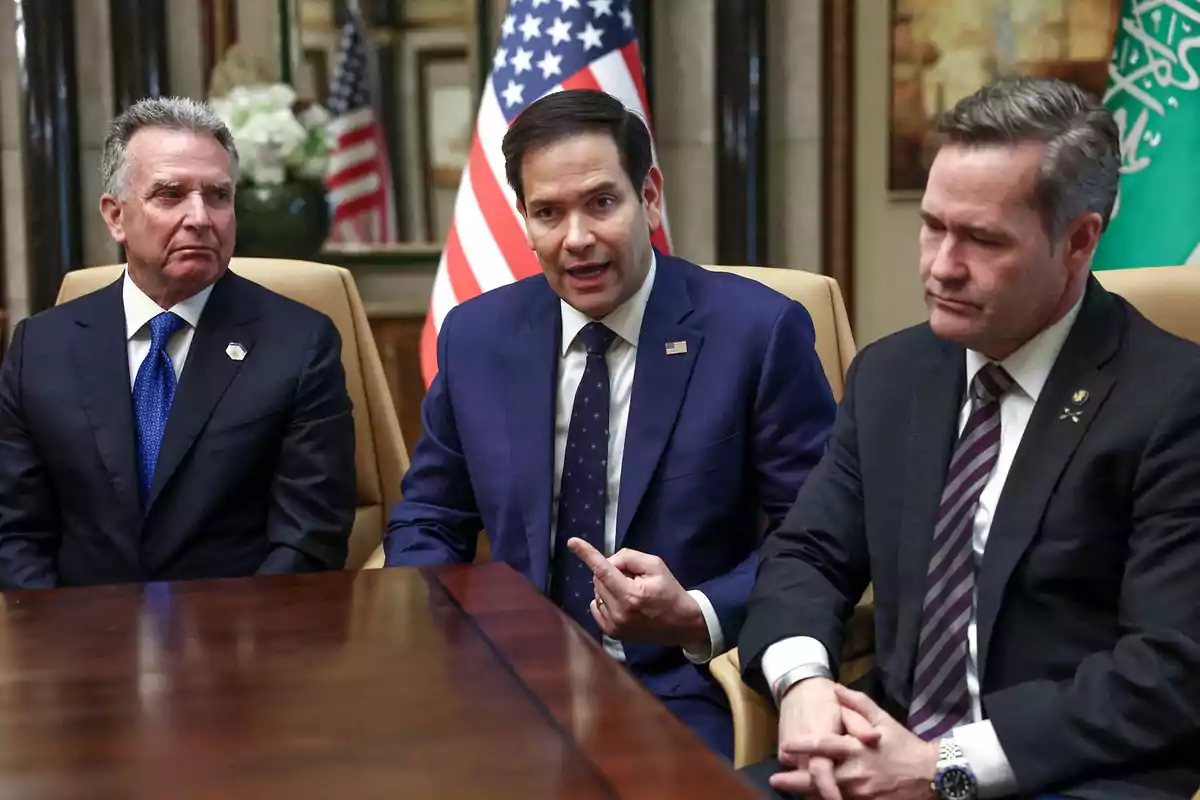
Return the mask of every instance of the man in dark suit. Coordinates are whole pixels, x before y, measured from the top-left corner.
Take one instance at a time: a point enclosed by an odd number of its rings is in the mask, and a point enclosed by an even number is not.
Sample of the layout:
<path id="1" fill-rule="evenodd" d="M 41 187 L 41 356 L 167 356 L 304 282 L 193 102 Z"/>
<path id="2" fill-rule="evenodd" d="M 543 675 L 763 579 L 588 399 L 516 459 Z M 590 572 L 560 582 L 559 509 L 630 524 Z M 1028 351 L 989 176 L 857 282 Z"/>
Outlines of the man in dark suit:
<path id="1" fill-rule="evenodd" d="M 945 141 L 933 165 L 921 207 L 920 264 L 930 321 L 865 347 L 852 365 L 829 449 L 765 551 L 739 644 L 745 679 L 780 702 L 779 761 L 750 770 L 777 790 L 823 797 L 950 798 L 1052 795 L 1071 797 L 1189 797 L 1200 781 L 1200 348 L 1164 332 L 1090 277 L 1090 258 L 1114 208 L 1120 159 L 1118 128 L 1109 112 L 1080 90 L 1060 81 L 1023 79 L 998 83 L 962 100 L 939 124 Z M 869 580 L 874 583 L 877 670 L 858 693 L 832 684 L 844 623 Z"/>
<path id="2" fill-rule="evenodd" d="M 101 213 L 129 261 L 123 277 L 107 287 L 18 324 L 0 375 L 0 583 L 5 588 L 31 588 L 320 570 L 344 567 L 355 502 L 354 433 L 336 329 L 327 317 L 226 271 L 235 241 L 236 148 L 228 130 L 209 108 L 185 99 L 142 100 L 116 118 L 105 144 Z"/>
<path id="3" fill-rule="evenodd" d="M 732 730 L 727 703 L 703 663 L 732 643 L 741 625 L 764 531 L 775 528 L 825 446 L 834 412 L 832 396 L 815 351 L 812 321 L 802 306 L 754 281 L 706 270 L 653 249 L 650 237 L 661 221 L 661 173 L 653 166 L 649 133 L 640 119 L 604 92 L 582 90 L 554 93 L 532 104 L 512 124 L 503 143 L 507 177 L 544 274 L 511 284 L 460 305 L 445 317 L 438 341 L 438 374 L 423 405 L 424 430 L 403 485 L 404 499 L 392 513 L 385 544 L 388 566 L 472 561 L 481 527 L 490 538 L 492 556 L 519 570 L 595 636 L 715 750 L 732 753 Z"/>

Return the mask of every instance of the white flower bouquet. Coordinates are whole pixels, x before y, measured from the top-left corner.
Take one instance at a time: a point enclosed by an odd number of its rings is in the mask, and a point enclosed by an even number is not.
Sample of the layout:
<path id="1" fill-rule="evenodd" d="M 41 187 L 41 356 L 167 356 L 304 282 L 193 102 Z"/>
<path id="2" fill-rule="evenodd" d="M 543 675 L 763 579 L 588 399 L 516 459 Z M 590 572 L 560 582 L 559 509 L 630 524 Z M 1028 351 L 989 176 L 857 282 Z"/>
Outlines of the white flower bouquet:
<path id="1" fill-rule="evenodd" d="M 255 185 L 278 185 L 296 179 L 321 181 L 325 173 L 329 148 L 327 129 L 330 115 L 320 104 L 298 102 L 295 91 L 287 84 L 257 84 L 233 87 L 225 96 L 210 99 L 210 104 L 232 132 L 239 155 L 242 181 Z"/>

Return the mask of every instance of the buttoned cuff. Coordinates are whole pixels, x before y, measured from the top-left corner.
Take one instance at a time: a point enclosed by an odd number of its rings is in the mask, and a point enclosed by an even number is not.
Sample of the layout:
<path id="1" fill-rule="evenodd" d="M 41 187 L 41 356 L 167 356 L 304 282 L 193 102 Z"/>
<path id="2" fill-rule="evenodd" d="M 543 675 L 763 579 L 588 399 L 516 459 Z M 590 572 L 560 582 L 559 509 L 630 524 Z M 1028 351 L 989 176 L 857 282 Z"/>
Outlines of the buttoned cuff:
<path id="1" fill-rule="evenodd" d="M 830 677 L 829 656 L 823 644 L 814 638 L 805 636 L 798 636 L 780 640 L 766 649 L 761 661 L 761 669 L 768 686 L 777 703 L 791 684 L 809 677 Z"/>
<path id="2" fill-rule="evenodd" d="M 709 643 L 707 648 L 694 649 L 683 648 L 685 656 L 691 662 L 698 665 L 705 664 L 718 654 L 724 652 L 725 648 L 723 633 L 718 616 L 712 603 L 701 590 L 689 590 L 688 594 L 697 602 L 705 621 L 709 636 Z"/>
<path id="3" fill-rule="evenodd" d="M 982 799 L 1001 797 L 1013 794 L 1017 791 L 1016 780 L 990 719 L 959 726 L 952 731 L 951 738 L 961 748 L 967 765 L 975 775 L 978 787 L 978 796 Z"/>

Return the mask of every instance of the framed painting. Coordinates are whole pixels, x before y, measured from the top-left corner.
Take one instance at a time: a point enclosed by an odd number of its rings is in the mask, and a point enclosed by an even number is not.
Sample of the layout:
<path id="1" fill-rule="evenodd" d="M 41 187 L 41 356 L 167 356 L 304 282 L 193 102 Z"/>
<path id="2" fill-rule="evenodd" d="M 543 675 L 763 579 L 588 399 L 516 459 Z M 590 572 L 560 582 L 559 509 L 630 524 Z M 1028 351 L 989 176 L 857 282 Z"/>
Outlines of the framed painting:
<path id="1" fill-rule="evenodd" d="M 889 142 L 888 190 L 898 193 L 915 193 L 923 190 L 936 145 L 934 126 L 938 115 L 963 97 L 995 79 L 1020 75 L 1064 78 L 1101 97 L 1105 88 L 1108 62 L 1120 13 L 1121 0 L 891 0 Z"/>

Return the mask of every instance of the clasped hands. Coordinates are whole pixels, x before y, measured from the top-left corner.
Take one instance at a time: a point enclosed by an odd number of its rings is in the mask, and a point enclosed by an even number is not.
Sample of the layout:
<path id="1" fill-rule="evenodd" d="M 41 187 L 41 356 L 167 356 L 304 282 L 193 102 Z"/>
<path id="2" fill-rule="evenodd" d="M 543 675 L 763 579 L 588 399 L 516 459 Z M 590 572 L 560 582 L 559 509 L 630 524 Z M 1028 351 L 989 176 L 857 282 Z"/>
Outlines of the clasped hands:
<path id="1" fill-rule="evenodd" d="M 566 545 L 592 570 L 595 596 L 590 605 L 590 611 L 600 629 L 609 637 L 622 641 L 701 649 L 709 644 L 708 628 L 698 603 L 678 582 L 661 558 L 630 549 L 621 549 L 608 559 L 592 545 L 580 538 L 571 538 Z"/>
<path id="2" fill-rule="evenodd" d="M 795 685 L 785 694 L 781 705 L 778 757 L 785 770 L 771 777 L 770 785 L 778 791 L 829 800 L 868 798 L 886 800 L 928 800 L 933 797 L 932 783 L 935 776 L 939 750 L 937 742 L 925 742 L 888 715 L 866 695 L 837 684 L 826 678 L 810 678 Z"/>

